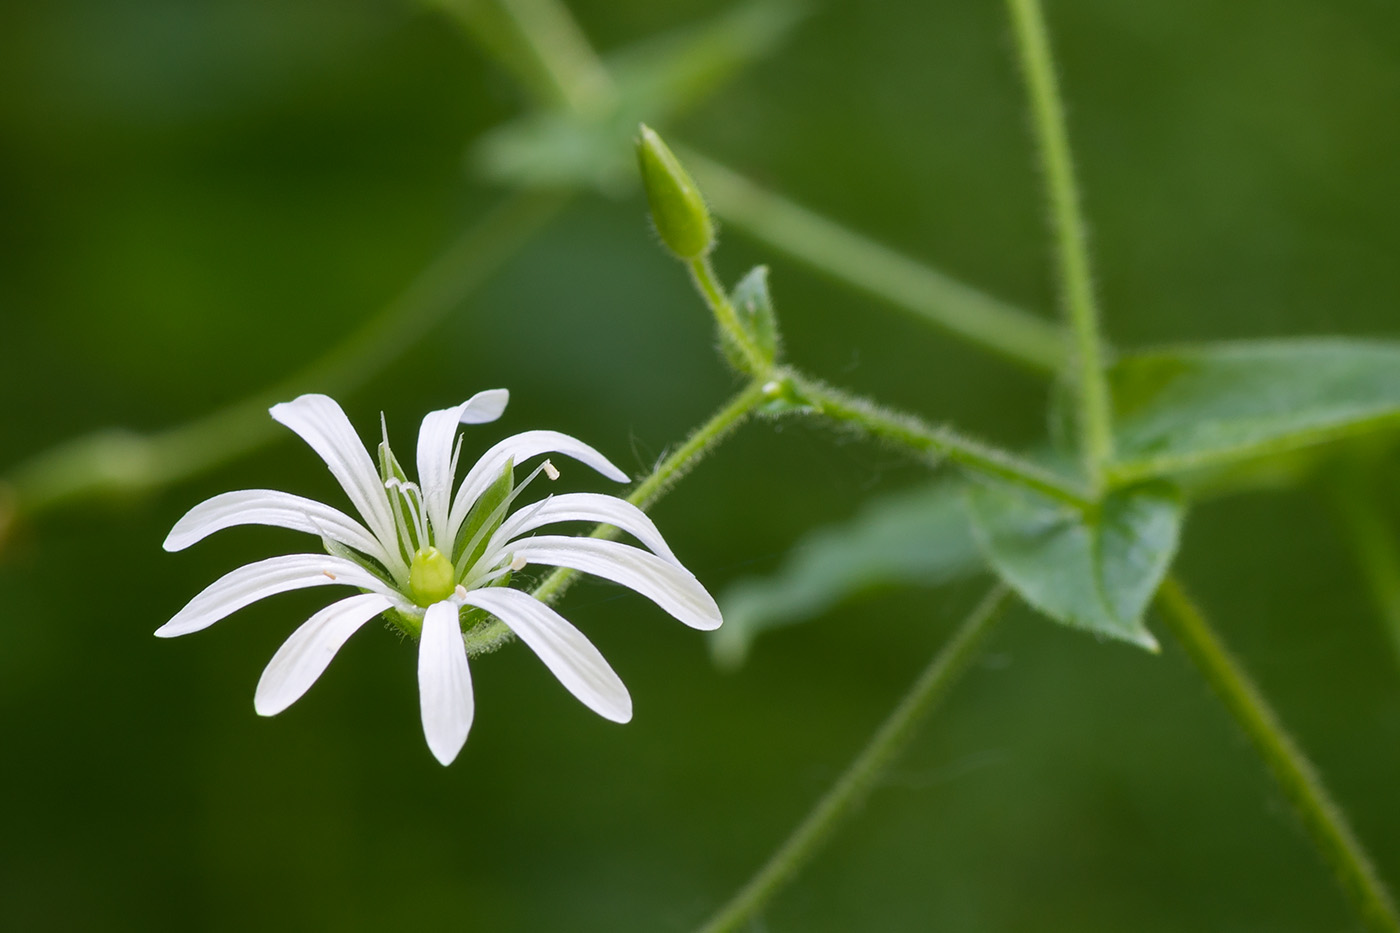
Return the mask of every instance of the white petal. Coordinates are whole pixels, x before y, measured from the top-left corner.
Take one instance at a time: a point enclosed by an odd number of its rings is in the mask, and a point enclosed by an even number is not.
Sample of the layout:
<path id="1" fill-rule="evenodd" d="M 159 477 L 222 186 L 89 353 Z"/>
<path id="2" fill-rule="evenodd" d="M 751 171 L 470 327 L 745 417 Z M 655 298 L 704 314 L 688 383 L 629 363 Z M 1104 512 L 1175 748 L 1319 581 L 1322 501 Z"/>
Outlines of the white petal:
<path id="1" fill-rule="evenodd" d="M 448 526 L 450 534 L 446 539 L 453 543 L 457 532 L 474 502 L 501 474 L 508 459 L 518 464 L 531 457 L 546 453 L 559 453 L 577 460 L 618 482 L 628 482 L 628 477 L 594 448 L 577 439 L 559 432 L 538 430 L 525 432 L 506 438 L 489 449 L 476 463 L 468 473 L 452 502 Z"/>
<path id="2" fill-rule="evenodd" d="M 550 524 L 568 521 L 581 521 L 610 524 L 632 535 L 657 554 L 679 565 L 679 561 L 664 540 L 655 525 L 639 508 L 620 498 L 595 493 L 571 493 L 558 495 L 520 509 L 506 519 L 493 537 L 489 550 L 510 550 L 506 543 L 531 530 Z"/>
<path id="3" fill-rule="evenodd" d="M 381 543 L 361 524 L 337 509 L 310 499 L 275 490 L 243 490 L 218 495 L 194 507 L 176 523 L 164 543 L 165 551 L 177 551 L 186 548 L 213 533 L 233 526 L 255 524 L 274 526 L 325 536 L 375 558 L 388 566 L 388 558 Z"/>
<path id="4" fill-rule="evenodd" d="M 368 621 L 391 607 L 394 603 L 386 597 L 372 593 L 353 596 L 335 603 L 318 612 L 296 630 L 277 651 L 263 672 L 255 693 L 254 703 L 256 712 L 263 716 L 272 716 L 284 710 L 303 695 L 321 675 L 346 640 Z"/>
<path id="5" fill-rule="evenodd" d="M 206 588 L 155 633 L 159 637 L 174 637 L 203 629 L 251 603 L 282 592 L 322 585 L 349 585 L 377 592 L 397 602 L 403 601 L 388 585 L 351 560 L 329 555 L 297 554 L 269 558 L 234 570 Z"/>
<path id="6" fill-rule="evenodd" d="M 458 606 L 446 601 L 431 605 L 425 613 L 419 648 L 418 673 L 422 722 L 426 740 L 432 754 L 444 765 L 451 764 L 464 745 L 474 717 L 474 700 L 466 651 L 459 625 Z"/>
<path id="7" fill-rule="evenodd" d="M 390 551 L 398 539 L 388 499 L 374 463 L 340 406 L 332 399 L 323 395 L 303 395 L 291 402 L 274 405 L 270 410 L 272 417 L 301 436 L 325 462 L 371 530 Z"/>
<path id="8" fill-rule="evenodd" d="M 497 420 L 503 413 L 509 401 L 509 391 L 504 388 L 480 391 L 470 398 L 463 406 L 459 417 L 462 424 L 482 424 Z"/>
<path id="9" fill-rule="evenodd" d="M 600 715 L 614 722 L 625 723 L 632 718 L 632 702 L 626 687 L 596 648 L 579 630 L 552 609 L 525 593 L 504 587 L 471 590 L 463 601 L 483 609 L 498 617 L 535 652 L 556 677 L 574 696 Z"/>
<path id="10" fill-rule="evenodd" d="M 531 563 L 568 567 L 607 579 L 632 589 L 652 600 L 680 621 L 696 629 L 709 630 L 718 628 L 722 621 L 719 609 L 712 597 L 689 571 L 643 550 L 616 542 L 588 538 L 561 536 L 540 536 L 527 539 L 510 548 L 510 553 Z"/>
<path id="11" fill-rule="evenodd" d="M 458 406 L 429 413 L 422 421 L 418 440 L 417 459 L 419 483 L 424 495 L 429 521 L 440 549 L 450 553 L 453 541 L 443 541 L 448 518 L 453 481 L 453 442 L 460 424 L 478 424 L 496 420 L 503 413 L 509 398 L 508 390 L 497 389 L 480 392 Z"/>

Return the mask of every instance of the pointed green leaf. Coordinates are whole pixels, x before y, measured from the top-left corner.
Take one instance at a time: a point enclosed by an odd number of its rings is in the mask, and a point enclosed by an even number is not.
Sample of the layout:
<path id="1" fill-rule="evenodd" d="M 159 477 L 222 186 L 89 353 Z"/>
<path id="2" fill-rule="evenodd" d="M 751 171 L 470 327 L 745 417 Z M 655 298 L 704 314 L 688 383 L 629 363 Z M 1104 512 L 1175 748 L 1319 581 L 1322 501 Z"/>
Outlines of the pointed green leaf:
<path id="1" fill-rule="evenodd" d="M 768 267 L 757 266 L 744 276 L 734 288 L 730 296 L 741 326 L 757 348 L 766 362 L 773 363 L 778 355 L 779 345 L 777 323 L 768 284 Z M 738 350 L 726 347 L 726 352 L 731 354 L 731 362 L 741 369 L 745 364 L 741 354 L 737 360 L 733 358 Z"/>
<path id="2" fill-rule="evenodd" d="M 718 663 L 730 668 L 742 663 L 754 639 L 764 631 L 810 620 L 862 592 L 900 585 L 936 585 L 979 570 L 983 565 L 971 535 L 963 505 L 961 484 L 948 479 L 932 485 L 872 499 L 847 523 L 817 529 L 797 544 L 777 571 L 769 576 L 739 580 L 719 598 L 725 623 L 711 635 L 711 649 Z"/>
<path id="3" fill-rule="evenodd" d="M 1001 484 L 984 484 L 970 489 L 967 500 L 976 538 L 991 565 L 1027 602 L 1057 621 L 1157 651 L 1157 642 L 1143 625 L 1142 614 L 1165 574 L 1176 551 L 1183 512 L 1179 493 L 1166 483 L 1154 482 L 1114 492 L 1104 500 L 1097 516 L 1092 517 L 1034 493 Z"/>
<path id="4" fill-rule="evenodd" d="M 1364 432 L 1400 426 L 1400 343 L 1331 338 L 1223 344 L 1132 355 L 1120 360 L 1109 373 L 1115 405 L 1118 461 L 1109 472 L 1119 482 L 1270 456 Z"/>

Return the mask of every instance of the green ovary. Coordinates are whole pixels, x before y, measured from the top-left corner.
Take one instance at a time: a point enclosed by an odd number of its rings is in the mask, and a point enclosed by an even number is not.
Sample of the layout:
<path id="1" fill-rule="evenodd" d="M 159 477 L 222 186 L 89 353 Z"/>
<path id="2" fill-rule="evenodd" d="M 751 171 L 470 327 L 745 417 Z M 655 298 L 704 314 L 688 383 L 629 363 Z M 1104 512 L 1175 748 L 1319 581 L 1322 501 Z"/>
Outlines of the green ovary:
<path id="1" fill-rule="evenodd" d="M 431 546 L 419 550 L 415 553 L 409 572 L 409 593 L 418 605 L 426 607 L 445 599 L 453 593 L 456 585 L 454 566 L 451 561 L 436 548 Z"/>

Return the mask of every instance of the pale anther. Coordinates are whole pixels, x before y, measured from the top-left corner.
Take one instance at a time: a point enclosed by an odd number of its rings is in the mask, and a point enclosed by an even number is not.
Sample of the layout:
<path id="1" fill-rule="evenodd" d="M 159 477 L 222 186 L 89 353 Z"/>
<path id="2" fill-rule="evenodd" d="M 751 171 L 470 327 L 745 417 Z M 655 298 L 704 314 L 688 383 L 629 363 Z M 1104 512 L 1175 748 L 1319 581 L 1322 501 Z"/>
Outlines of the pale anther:
<path id="1" fill-rule="evenodd" d="M 559 479 L 560 473 L 558 469 L 554 466 L 550 460 L 546 459 L 541 466 L 548 478 L 552 481 Z"/>

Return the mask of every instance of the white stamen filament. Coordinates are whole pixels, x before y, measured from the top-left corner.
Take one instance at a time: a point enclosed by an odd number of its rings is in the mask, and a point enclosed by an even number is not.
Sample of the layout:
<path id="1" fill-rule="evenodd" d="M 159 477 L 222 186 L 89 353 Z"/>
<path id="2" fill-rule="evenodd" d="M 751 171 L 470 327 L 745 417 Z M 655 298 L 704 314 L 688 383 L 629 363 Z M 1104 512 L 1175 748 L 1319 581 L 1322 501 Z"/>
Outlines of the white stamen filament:
<path id="1" fill-rule="evenodd" d="M 520 483 L 515 486 L 503 502 L 497 506 L 482 524 L 458 556 L 456 567 L 458 578 L 468 575 L 468 569 L 465 565 L 466 560 L 473 554 L 487 532 L 494 532 L 515 500 L 546 467 L 551 465 L 547 460 L 534 470 Z"/>

